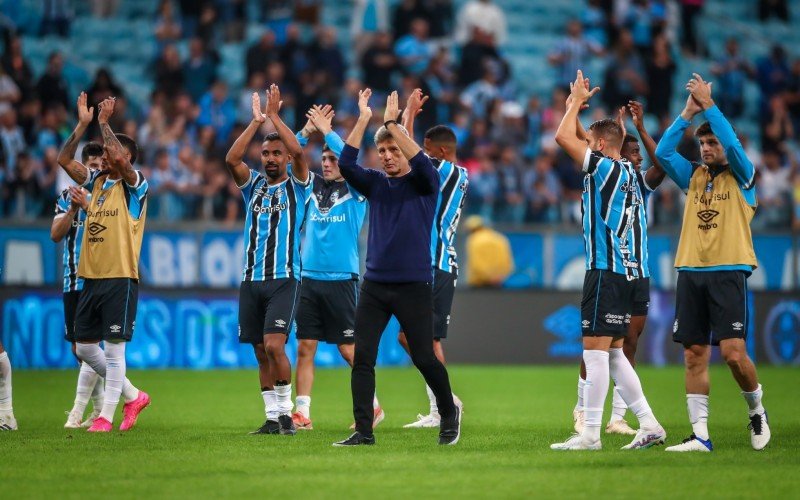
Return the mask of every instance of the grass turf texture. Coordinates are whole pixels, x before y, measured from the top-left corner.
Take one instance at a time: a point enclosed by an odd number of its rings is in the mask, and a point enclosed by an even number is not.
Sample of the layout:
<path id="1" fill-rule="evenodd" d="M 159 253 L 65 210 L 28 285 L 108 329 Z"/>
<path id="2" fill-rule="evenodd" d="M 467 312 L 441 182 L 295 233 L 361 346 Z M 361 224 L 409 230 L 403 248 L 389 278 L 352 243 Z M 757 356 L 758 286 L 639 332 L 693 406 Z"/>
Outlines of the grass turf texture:
<path id="1" fill-rule="evenodd" d="M 725 366 L 713 367 L 710 429 L 715 451 L 709 454 L 667 454 L 662 447 L 639 451 L 619 451 L 631 438 L 604 435 L 602 452 L 555 452 L 548 445 L 570 436 L 577 367 L 491 367 L 451 366 L 451 379 L 465 406 L 462 439 L 456 447 L 438 446 L 436 429 L 402 429 L 418 412 L 428 413 L 422 378 L 412 369 L 378 369 L 378 394 L 388 416 L 376 431 L 377 446 L 352 449 L 332 448 L 331 442 L 348 437 L 351 420 L 349 371 L 319 369 L 313 395 L 313 431 L 299 431 L 297 437 L 246 435 L 263 422 L 263 409 L 255 371 L 130 371 L 131 381 L 151 394 L 153 401 L 132 432 L 97 435 L 62 428 L 72 401 L 77 371 L 14 371 L 14 408 L 21 431 L 0 433 L 0 487 L 4 498 L 54 498 L 274 497 L 279 494 L 302 498 L 527 497 L 647 497 L 788 498 L 797 495 L 800 434 L 797 393 L 798 369 L 761 367 L 760 373 L 772 427 L 772 443 L 760 453 L 750 448 L 746 405 Z M 650 403 L 668 433 L 668 445 L 677 443 L 691 432 L 686 416 L 682 367 L 639 369 Z M 628 414 L 628 421 L 636 427 L 636 418 Z"/>

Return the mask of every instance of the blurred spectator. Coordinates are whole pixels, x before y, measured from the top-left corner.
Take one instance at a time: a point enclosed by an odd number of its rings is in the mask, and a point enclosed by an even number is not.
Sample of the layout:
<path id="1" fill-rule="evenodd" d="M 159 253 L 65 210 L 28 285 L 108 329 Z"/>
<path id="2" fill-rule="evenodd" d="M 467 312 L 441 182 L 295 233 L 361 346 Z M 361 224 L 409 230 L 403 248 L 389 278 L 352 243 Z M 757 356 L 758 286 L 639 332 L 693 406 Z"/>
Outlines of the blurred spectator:
<path id="1" fill-rule="evenodd" d="M 456 99 L 455 86 L 456 77 L 453 71 L 448 49 L 440 48 L 429 64 L 427 71 L 423 75 L 423 86 L 430 97 L 426 107 L 432 112 L 427 114 L 437 123 L 445 123 L 450 119 L 451 111 Z"/>
<path id="2" fill-rule="evenodd" d="M 461 45 L 466 44 L 471 39 L 475 29 L 477 29 L 489 36 L 497 46 L 502 46 L 507 41 L 507 24 L 504 12 L 501 8 L 491 2 L 493 0 L 470 0 L 462 6 L 458 13 L 455 37 L 456 42 Z"/>
<path id="3" fill-rule="evenodd" d="M 791 76 L 785 49 L 780 45 L 776 44 L 772 48 L 769 55 L 758 60 L 756 70 L 756 79 L 761 91 L 761 108 L 762 112 L 767 112 L 773 96 L 787 89 Z"/>
<path id="4" fill-rule="evenodd" d="M 216 8 L 213 3 L 207 2 L 202 5 L 198 19 L 197 29 L 195 35 L 197 39 L 201 40 L 204 48 L 213 46 L 218 41 L 219 37 L 217 31 L 217 26 L 221 24 L 220 20 L 218 17 Z M 225 1 L 220 4 L 230 6 L 233 2 Z"/>
<path id="5" fill-rule="evenodd" d="M 784 94 L 784 98 L 795 130 L 800 130 L 800 59 L 795 59 L 792 65 L 790 78 L 787 90 Z"/>
<path id="6" fill-rule="evenodd" d="M 791 207 L 790 203 L 792 186 L 791 177 L 792 171 L 788 165 L 782 164 L 780 154 L 774 150 L 765 150 L 763 156 L 763 164 L 758 170 L 758 198 L 759 206 L 754 223 L 755 227 L 772 228 L 785 228 L 789 226 L 791 215 Z"/>
<path id="7" fill-rule="evenodd" d="M 609 21 L 603 8 L 601 0 L 589 0 L 588 4 L 583 10 L 581 16 L 581 22 L 586 38 L 601 46 L 606 46 L 608 43 L 608 28 Z"/>
<path id="8" fill-rule="evenodd" d="M 228 87 L 223 81 L 219 80 L 213 84 L 211 88 L 200 100 L 200 114 L 198 118 L 198 125 L 202 127 L 210 127 L 214 130 L 216 137 L 216 145 L 222 146 L 226 144 L 231 131 L 236 122 L 236 109 L 235 105 L 228 95 Z"/>
<path id="9" fill-rule="evenodd" d="M 624 14 L 620 24 L 630 30 L 635 45 L 641 56 L 646 57 L 650 54 L 654 37 L 662 31 L 666 21 L 666 7 L 662 2 L 649 0 L 633 0 Z"/>
<path id="10" fill-rule="evenodd" d="M 155 34 L 157 49 L 156 58 L 160 55 L 164 48 L 176 42 L 181 38 L 182 32 L 182 28 L 180 23 L 176 18 L 174 11 L 172 0 L 161 0 L 157 12 L 155 23 Z"/>
<path id="11" fill-rule="evenodd" d="M 604 53 L 603 47 L 583 35 L 581 22 L 575 18 L 567 23 L 566 35 L 554 48 L 548 56 L 548 62 L 556 68 L 556 85 L 565 86 L 574 79 L 577 69 L 586 69 L 591 55 L 600 55 Z"/>
<path id="12" fill-rule="evenodd" d="M 7 103 L 0 103 L 0 152 L 2 156 L 7 179 L 14 179 L 17 175 L 16 169 L 17 163 L 17 156 L 22 153 L 27 149 L 26 141 L 21 128 L 17 123 L 17 114 L 13 107 Z"/>
<path id="13" fill-rule="evenodd" d="M 460 96 L 460 101 L 461 105 L 469 109 L 472 115 L 478 118 L 486 118 L 493 103 L 499 96 L 499 90 L 497 86 L 499 69 L 494 65 L 487 64 L 482 78 L 466 87 Z"/>
<path id="14" fill-rule="evenodd" d="M 353 48 L 357 57 L 363 54 L 368 46 L 373 45 L 373 38 L 382 33 L 388 33 L 389 27 L 389 20 L 387 0 L 355 0 L 355 4 L 353 8 L 350 27 L 350 34 L 354 44 Z"/>
<path id="15" fill-rule="evenodd" d="M 415 19 L 431 19 L 432 13 L 426 7 L 423 0 L 401 0 L 396 6 L 392 18 L 392 24 L 394 36 L 398 40 L 411 32 L 411 26 Z"/>
<path id="16" fill-rule="evenodd" d="M 54 106 L 43 108 L 38 130 L 39 129 L 35 145 L 37 154 L 40 158 L 44 156 L 44 152 L 49 148 L 59 148 L 63 140 L 59 135 L 59 125 L 60 127 L 59 116 L 62 112 Z"/>
<path id="17" fill-rule="evenodd" d="M 529 99 L 527 104 L 527 108 L 525 113 L 526 121 L 525 125 L 526 137 L 523 156 L 527 159 L 531 159 L 537 157 L 541 150 L 543 122 L 543 112 L 541 108 L 540 102 L 538 97 L 534 96 Z"/>
<path id="18" fill-rule="evenodd" d="M 493 62 L 501 67 L 504 62 L 495 45 L 492 38 L 478 29 L 475 29 L 469 42 L 461 49 L 461 60 L 458 72 L 458 81 L 461 86 L 466 86 L 480 79 L 483 75 L 486 65 Z"/>
<path id="19" fill-rule="evenodd" d="M 416 18 L 411 22 L 409 34 L 400 37 L 395 44 L 395 53 L 399 59 L 401 65 L 406 72 L 416 75 L 420 74 L 426 70 L 434 51 L 428 39 L 428 33 L 429 29 L 428 22 L 422 18 Z"/>
<path id="20" fill-rule="evenodd" d="M 787 153 L 785 142 L 788 139 L 794 138 L 795 134 L 794 129 L 783 95 L 779 94 L 772 97 L 770 101 L 770 108 L 768 113 L 765 117 L 765 124 L 762 133 L 762 150 L 764 153 L 773 152 L 783 155 Z"/>
<path id="21" fill-rule="evenodd" d="M 321 0 L 295 0 L 294 14 L 293 17 L 296 21 L 315 26 L 319 23 L 320 13 L 322 7 L 321 5 Z"/>
<path id="22" fill-rule="evenodd" d="M 5 50 L 2 56 L 2 65 L 4 70 L 13 80 L 19 89 L 21 94 L 20 100 L 24 101 L 30 99 L 34 85 L 33 73 L 23 54 L 21 38 L 15 35 L 7 42 Z"/>
<path id="23" fill-rule="evenodd" d="M 523 190 L 523 168 L 517 153 L 517 148 L 513 146 L 505 146 L 501 150 L 497 168 L 500 186 L 500 192 L 498 214 L 495 220 L 515 224 L 521 224 L 524 220 L 527 207 Z"/>
<path id="24" fill-rule="evenodd" d="M 185 89 L 194 101 L 198 101 L 203 94 L 208 90 L 215 79 L 216 72 L 216 68 L 206 51 L 203 41 L 199 38 L 193 38 L 189 43 L 189 56 L 183 67 L 182 73 L 183 73 L 182 79 L 185 83 Z"/>
<path id="25" fill-rule="evenodd" d="M 12 78 L 7 74 L 2 66 L 0 66 L 0 102 L 5 102 L 14 105 L 20 101 L 21 97 L 21 93 L 19 88 Z"/>
<path id="26" fill-rule="evenodd" d="M 508 101 L 501 104 L 497 107 L 497 116 L 494 121 L 494 126 L 491 133 L 492 141 L 499 145 L 509 145 L 517 148 L 526 142 L 525 111 L 520 104 L 514 101 Z"/>
<path id="27" fill-rule="evenodd" d="M 148 178 L 148 182 L 150 187 L 148 213 L 155 219 L 170 221 L 179 220 L 178 212 L 180 205 L 174 194 L 177 188 L 175 174 L 170 165 L 170 156 L 166 149 L 161 149 L 156 152 L 154 160 L 152 172 Z"/>
<path id="28" fill-rule="evenodd" d="M 660 34 L 654 39 L 652 55 L 646 59 L 647 87 L 649 91 L 647 100 L 649 112 L 660 117 L 669 113 L 673 94 L 673 81 L 677 66 L 673 59 L 668 39 L 665 34 Z"/>
<path id="29" fill-rule="evenodd" d="M 69 0 L 42 0 L 42 22 L 39 35 L 44 36 L 55 34 L 64 39 L 69 36 L 70 25 L 73 15 Z"/>
<path id="30" fill-rule="evenodd" d="M 739 118 L 744 110 L 744 89 L 747 79 L 755 76 L 755 70 L 749 62 L 739 54 L 739 45 L 737 39 L 732 37 L 726 41 L 726 54 L 712 65 L 711 71 L 718 79 L 714 89 L 715 101 L 726 116 L 731 119 Z"/>
<path id="31" fill-rule="evenodd" d="M 525 192 L 528 208 L 527 221 L 537 223 L 555 223 L 559 221 L 558 207 L 561 188 L 559 181 L 553 170 L 553 157 L 549 154 L 544 154 L 537 157 L 535 161 L 535 168 L 526 172 L 524 178 Z"/>
<path id="32" fill-rule="evenodd" d="M 115 83 L 109 71 L 104 66 L 97 70 L 94 81 L 87 91 L 89 106 L 94 106 L 109 97 L 120 97 L 124 96 L 124 92 L 120 86 Z"/>
<path id="33" fill-rule="evenodd" d="M 337 33 L 334 27 L 319 27 L 318 34 L 311 46 L 311 53 L 314 54 L 314 67 L 323 79 L 323 84 L 329 86 L 329 88 L 339 88 L 343 82 L 346 69 L 346 62 L 337 41 Z"/>
<path id="34" fill-rule="evenodd" d="M 103 19 L 113 17 L 116 13 L 118 9 L 120 0 L 90 0 L 92 16 Z"/>
<path id="35" fill-rule="evenodd" d="M 616 45 L 609 59 L 603 87 L 603 101 L 612 111 L 626 104 L 631 100 L 635 100 L 640 96 L 647 94 L 648 88 L 646 78 L 645 66 L 639 54 L 636 50 L 631 32 L 623 28 L 619 33 Z"/>
<path id="36" fill-rule="evenodd" d="M 465 221 L 465 228 L 468 232 L 466 240 L 467 274 L 467 282 L 470 287 L 501 287 L 503 283 L 513 271 L 514 263 L 509 240 L 506 236 L 488 227 L 482 218 L 478 216 L 470 216 Z"/>
<path id="37" fill-rule="evenodd" d="M 266 71 L 267 66 L 278 59 L 278 51 L 275 46 L 275 34 L 271 31 L 266 31 L 261 36 L 258 41 L 249 48 L 246 53 L 246 77 L 249 80 L 253 73 L 258 71 L 262 72 Z"/>
<path id="38" fill-rule="evenodd" d="M 237 114 L 239 123 L 249 123 L 252 118 L 252 104 L 251 97 L 253 92 L 261 94 L 267 90 L 267 84 L 263 72 L 256 72 L 251 75 L 246 86 L 240 91 Z"/>
<path id="39" fill-rule="evenodd" d="M 293 85 L 297 85 L 300 74 L 308 70 L 312 65 L 312 50 L 301 39 L 301 33 L 298 25 L 293 23 L 286 26 L 286 38 L 284 43 L 279 50 L 279 60 L 284 66 L 286 77 Z"/>
<path id="40" fill-rule="evenodd" d="M 768 20 L 773 16 L 784 22 L 789 22 L 789 17 L 788 4 L 787 0 L 759 0 L 758 2 L 759 20 L 763 22 Z"/>
<path id="41" fill-rule="evenodd" d="M 374 39 L 364 53 L 361 62 L 362 71 L 364 76 L 364 85 L 380 95 L 389 93 L 392 89 L 392 81 L 394 72 L 399 68 L 399 62 L 395 54 L 391 44 L 391 36 L 385 32 L 376 32 Z"/>
<path id="42" fill-rule="evenodd" d="M 180 57 L 176 47 L 173 45 L 166 45 L 159 59 L 156 63 L 155 74 L 155 88 L 164 93 L 167 98 L 173 98 L 177 93 L 183 89 L 184 81 L 184 71 L 181 65 Z"/>
<path id="43" fill-rule="evenodd" d="M 430 36 L 434 39 L 450 38 L 454 30 L 454 11 L 453 0 L 427 0 L 427 6 L 430 10 L 431 16 L 429 19 L 430 25 Z"/>
<path id="44" fill-rule="evenodd" d="M 205 2 L 194 0 L 178 0 L 180 11 L 180 23 L 183 36 L 188 38 L 193 37 L 196 35 L 198 25 L 202 7 Z"/>
<path id="45" fill-rule="evenodd" d="M 46 70 L 37 83 L 36 88 L 37 93 L 42 102 L 43 107 L 47 107 L 53 104 L 61 104 L 64 108 L 69 109 L 70 105 L 68 94 L 68 85 L 66 80 L 63 75 L 63 56 L 58 52 L 52 52 L 49 57 Z"/>
<path id="46" fill-rule="evenodd" d="M 238 42 L 243 40 L 246 32 L 247 12 L 248 1 L 244 0 L 224 0 L 215 4 L 218 10 L 215 15 L 224 27 L 224 40 L 230 42 Z M 203 37 L 203 33 L 207 25 L 210 30 L 214 26 L 214 22 L 208 19 L 209 14 L 207 9 L 201 12 L 200 23 L 198 29 L 198 36 Z M 215 40 L 219 34 L 215 32 Z"/>
<path id="47" fill-rule="evenodd" d="M 15 156 L 15 175 L 9 179 L 9 184 L 11 197 L 9 210 L 14 217 L 20 219 L 31 219 L 41 215 L 43 211 L 44 191 L 40 177 L 40 169 L 35 159 L 28 152 L 20 151 Z"/>
<path id="48" fill-rule="evenodd" d="M 682 45 L 683 49 L 692 55 L 704 53 L 704 49 L 697 37 L 697 32 L 696 19 L 702 12 L 705 0 L 680 0 L 681 11 Z"/>

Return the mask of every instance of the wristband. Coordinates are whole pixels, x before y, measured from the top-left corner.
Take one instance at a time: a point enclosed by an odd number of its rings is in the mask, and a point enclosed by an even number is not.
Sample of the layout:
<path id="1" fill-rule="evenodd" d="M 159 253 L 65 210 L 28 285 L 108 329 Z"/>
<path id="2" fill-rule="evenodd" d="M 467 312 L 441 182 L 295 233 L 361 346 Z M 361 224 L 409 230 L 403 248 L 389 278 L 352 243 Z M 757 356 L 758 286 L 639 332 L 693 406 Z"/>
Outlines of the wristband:
<path id="1" fill-rule="evenodd" d="M 396 120 L 389 120 L 385 122 L 384 123 L 384 127 L 386 127 L 388 129 L 389 124 L 393 124 L 391 123 L 397 124 Z"/>

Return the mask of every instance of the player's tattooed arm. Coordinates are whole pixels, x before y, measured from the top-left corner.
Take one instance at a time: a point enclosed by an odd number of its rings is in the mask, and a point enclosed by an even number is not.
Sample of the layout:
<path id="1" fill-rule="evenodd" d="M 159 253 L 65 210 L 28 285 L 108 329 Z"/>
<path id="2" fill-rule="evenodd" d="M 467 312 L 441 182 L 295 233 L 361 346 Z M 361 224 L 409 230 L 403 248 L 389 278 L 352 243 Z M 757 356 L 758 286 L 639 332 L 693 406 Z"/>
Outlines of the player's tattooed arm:
<path id="1" fill-rule="evenodd" d="M 366 88 L 366 89 L 359 91 L 359 97 L 358 101 L 359 111 L 359 117 L 353 129 L 346 139 L 346 144 L 354 148 L 359 149 L 363 141 L 363 138 L 372 116 L 372 111 L 369 105 L 369 99 L 372 93 L 370 88 Z"/>
<path id="2" fill-rule="evenodd" d="M 87 108 L 87 95 L 82 91 L 77 100 L 78 122 L 73 132 L 67 139 L 59 153 L 57 159 L 58 164 L 62 167 L 73 180 L 79 184 L 84 184 L 88 176 L 88 168 L 78 161 L 74 159 L 80 140 L 91 122 L 95 108 Z"/>
<path id="3" fill-rule="evenodd" d="M 243 160 L 246 150 L 258 131 L 266 120 L 266 115 L 263 114 L 261 109 L 260 98 L 257 92 L 254 92 L 251 97 L 252 111 L 253 116 L 251 121 L 245 129 L 235 141 L 227 153 L 225 159 L 225 163 L 235 183 L 240 187 L 244 186 L 250 179 L 250 169 Z"/>
<path id="4" fill-rule="evenodd" d="M 414 138 L 414 122 L 417 115 L 422 112 L 424 103 L 429 99 L 429 96 L 423 94 L 421 89 L 417 88 L 408 96 L 406 107 L 403 113 L 402 125 L 407 129 L 410 137 Z"/>
<path id="5" fill-rule="evenodd" d="M 666 176 L 666 173 L 663 168 L 655 153 L 657 144 L 647 131 L 644 124 L 644 108 L 642 104 L 637 101 L 629 101 L 628 108 L 631 114 L 634 125 L 640 137 L 642 143 L 653 165 L 645 172 L 645 180 L 650 188 L 654 189 L 660 185 Z"/>
<path id="6" fill-rule="evenodd" d="M 99 104 L 98 120 L 110 169 L 118 173 L 123 180 L 129 185 L 134 186 L 138 180 L 138 174 L 133 168 L 129 160 L 125 156 L 125 150 L 108 123 L 108 120 L 114 112 L 115 102 L 115 98 L 107 98 Z"/>
<path id="7" fill-rule="evenodd" d="M 587 142 L 578 137 L 576 121 L 580 110 L 587 101 L 600 90 L 598 86 L 589 90 L 584 78 L 582 71 L 578 70 L 576 80 L 570 83 L 571 95 L 572 99 L 559 126 L 555 137 L 556 141 L 574 161 L 583 164 L 587 149 Z"/>
<path id="8" fill-rule="evenodd" d="M 271 121 L 292 159 L 292 168 L 291 175 L 299 181 L 305 183 L 309 180 L 309 170 L 307 160 L 305 156 L 303 148 L 292 131 L 283 121 L 280 117 L 279 112 L 282 104 L 280 90 L 276 84 L 272 84 L 267 92 L 266 115 Z"/>

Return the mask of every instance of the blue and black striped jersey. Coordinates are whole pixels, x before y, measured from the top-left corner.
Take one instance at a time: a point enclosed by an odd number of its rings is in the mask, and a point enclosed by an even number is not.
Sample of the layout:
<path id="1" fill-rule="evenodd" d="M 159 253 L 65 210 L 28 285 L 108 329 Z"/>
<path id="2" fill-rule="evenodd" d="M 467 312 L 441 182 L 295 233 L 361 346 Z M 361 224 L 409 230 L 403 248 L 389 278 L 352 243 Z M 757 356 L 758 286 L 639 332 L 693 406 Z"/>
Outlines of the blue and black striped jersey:
<path id="1" fill-rule="evenodd" d="M 642 174 L 636 171 L 631 163 L 623 160 L 614 160 L 587 148 L 583 168 L 585 174 L 582 201 L 583 230 L 586 256 L 586 269 L 607 270 L 634 278 L 649 278 L 646 203 L 652 190 L 646 184 Z"/>
<path id="2" fill-rule="evenodd" d="M 78 266 L 83 238 L 84 224 L 86 217 L 86 212 L 82 209 L 78 209 L 71 223 L 71 226 L 64 239 L 63 258 L 63 267 L 64 271 L 63 282 L 63 292 L 81 291 L 83 287 L 83 279 L 77 276 Z M 71 200 L 68 189 L 64 189 L 60 194 L 56 201 L 55 210 L 56 215 L 66 214 L 69 210 Z"/>
<path id="3" fill-rule="evenodd" d="M 468 177 L 466 169 L 446 160 L 431 158 L 431 161 L 438 171 L 440 180 L 440 186 L 431 237 L 431 251 L 434 267 L 449 273 L 457 274 L 458 267 L 455 246 L 455 235 L 468 188 Z"/>
<path id="4" fill-rule="evenodd" d="M 269 185 L 267 176 L 252 170 L 250 178 L 241 188 L 246 210 L 244 230 L 245 260 L 242 281 L 263 281 L 272 279 L 289 278 L 300 279 L 301 266 L 300 245 L 300 231 L 305 220 L 306 204 L 311 191 L 312 177 L 304 184 L 290 175 L 288 179 L 275 185 Z"/>

